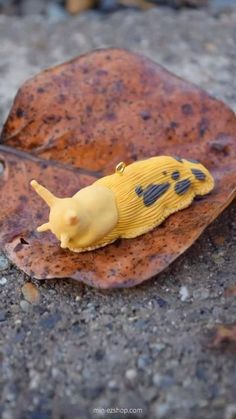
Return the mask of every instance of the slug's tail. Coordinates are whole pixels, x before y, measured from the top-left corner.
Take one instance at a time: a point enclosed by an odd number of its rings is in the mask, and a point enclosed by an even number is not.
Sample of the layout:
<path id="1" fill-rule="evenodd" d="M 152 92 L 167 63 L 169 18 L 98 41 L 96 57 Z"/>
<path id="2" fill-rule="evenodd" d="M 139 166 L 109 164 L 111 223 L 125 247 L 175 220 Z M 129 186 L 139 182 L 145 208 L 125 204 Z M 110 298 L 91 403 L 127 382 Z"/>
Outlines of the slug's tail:
<path id="1" fill-rule="evenodd" d="M 184 159 L 184 163 L 188 168 L 190 172 L 190 177 L 192 186 L 197 196 L 198 195 L 204 195 L 210 192 L 214 187 L 214 179 L 212 175 L 210 173 L 201 163 L 194 161 L 192 162 Z"/>

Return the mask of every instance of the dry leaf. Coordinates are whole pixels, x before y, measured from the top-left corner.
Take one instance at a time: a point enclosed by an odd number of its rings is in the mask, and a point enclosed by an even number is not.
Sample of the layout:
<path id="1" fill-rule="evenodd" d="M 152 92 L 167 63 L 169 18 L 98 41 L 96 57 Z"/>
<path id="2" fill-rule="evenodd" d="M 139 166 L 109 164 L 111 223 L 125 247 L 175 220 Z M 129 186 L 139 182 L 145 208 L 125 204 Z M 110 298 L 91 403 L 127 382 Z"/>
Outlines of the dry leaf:
<path id="1" fill-rule="evenodd" d="M 224 245 L 226 239 L 224 235 L 220 234 L 218 235 L 217 236 L 213 238 L 213 242 L 216 246 L 220 246 Z"/>
<path id="2" fill-rule="evenodd" d="M 29 282 L 28 282 L 24 284 L 21 290 L 25 300 L 32 304 L 38 304 L 40 300 L 40 294 L 38 288 L 33 283 Z"/>
<path id="3" fill-rule="evenodd" d="M 236 297 L 236 285 L 234 286 L 233 286 L 225 290 L 224 295 L 227 297 Z"/>
<path id="4" fill-rule="evenodd" d="M 146 0 L 119 0 L 119 4 L 120 4 L 127 7 L 134 7 L 139 8 L 145 10 L 155 7 L 157 6 L 153 3 Z"/>
<path id="5" fill-rule="evenodd" d="M 1 135 L 0 158 L 6 168 L 0 179 L 1 199 L 0 220 L 0 244 L 12 261 L 25 272 L 37 278 L 70 277 L 83 281 L 93 286 L 106 288 L 130 286 L 140 283 L 163 270 L 196 240 L 209 223 L 213 221 L 234 198 L 236 189 L 236 121 L 234 113 L 225 105 L 195 86 L 178 78 L 146 58 L 124 50 L 112 49 L 93 52 L 41 73 L 29 81 L 20 89 Z M 48 219 L 48 209 L 30 188 L 29 181 L 34 177 L 58 196 L 69 196 L 101 176 L 112 172 L 119 161 L 129 162 L 160 154 L 175 155 L 200 160 L 214 175 L 216 186 L 212 194 L 195 202 L 191 207 L 168 218 L 163 225 L 149 233 L 136 239 L 119 241 L 102 249 L 82 254 L 75 254 L 67 250 L 62 250 L 51 233 L 39 234 L 34 231 L 37 225 Z"/>
<path id="6" fill-rule="evenodd" d="M 233 344 L 234 346 L 236 343 L 236 325 L 217 325 L 215 332 L 215 335 L 212 344 L 212 346 L 216 347 L 220 347 L 223 343 Z"/>
<path id="7" fill-rule="evenodd" d="M 89 9 L 95 6 L 96 0 L 66 0 L 66 8 L 70 14 L 77 14 Z"/>

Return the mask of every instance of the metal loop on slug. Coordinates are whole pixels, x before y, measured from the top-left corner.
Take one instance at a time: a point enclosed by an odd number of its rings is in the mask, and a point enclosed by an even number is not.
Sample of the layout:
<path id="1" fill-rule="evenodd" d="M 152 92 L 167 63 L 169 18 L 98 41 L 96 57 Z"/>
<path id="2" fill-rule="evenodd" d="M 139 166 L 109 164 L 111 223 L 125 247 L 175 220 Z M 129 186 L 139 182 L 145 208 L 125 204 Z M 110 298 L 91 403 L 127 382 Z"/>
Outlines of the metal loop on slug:
<path id="1" fill-rule="evenodd" d="M 123 162 L 121 162 L 117 164 L 116 169 L 116 173 L 120 174 L 121 175 L 122 175 L 126 167 L 126 164 Z"/>

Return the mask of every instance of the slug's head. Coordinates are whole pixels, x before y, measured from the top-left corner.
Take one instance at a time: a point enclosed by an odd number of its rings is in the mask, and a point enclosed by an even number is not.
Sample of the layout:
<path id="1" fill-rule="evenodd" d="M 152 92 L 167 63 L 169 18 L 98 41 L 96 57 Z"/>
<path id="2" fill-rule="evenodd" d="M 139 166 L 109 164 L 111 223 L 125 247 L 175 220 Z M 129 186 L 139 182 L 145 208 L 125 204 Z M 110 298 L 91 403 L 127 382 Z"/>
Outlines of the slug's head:
<path id="1" fill-rule="evenodd" d="M 83 226 L 85 220 L 81 219 L 81 215 L 78 207 L 78 203 L 76 199 L 72 198 L 57 198 L 49 191 L 37 182 L 35 180 L 31 180 L 31 185 L 39 196 L 45 201 L 50 208 L 49 220 L 47 223 L 43 224 L 37 228 L 37 232 L 43 232 L 49 230 L 61 241 L 61 247 L 66 248 L 73 243 L 73 239 L 77 236 L 79 231 Z"/>

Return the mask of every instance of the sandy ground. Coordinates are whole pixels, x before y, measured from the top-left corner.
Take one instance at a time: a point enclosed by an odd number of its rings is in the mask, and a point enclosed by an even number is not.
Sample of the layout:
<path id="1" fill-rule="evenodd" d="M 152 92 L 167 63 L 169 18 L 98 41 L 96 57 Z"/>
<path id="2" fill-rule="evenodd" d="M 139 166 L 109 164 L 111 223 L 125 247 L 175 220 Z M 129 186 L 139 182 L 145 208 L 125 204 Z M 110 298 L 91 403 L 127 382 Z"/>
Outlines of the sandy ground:
<path id="1" fill-rule="evenodd" d="M 236 372 L 235 353 L 228 348 L 212 349 L 209 344 L 215 324 L 233 323 L 236 313 L 236 299 L 225 295 L 224 291 L 235 284 L 236 205 L 232 204 L 216 222 L 210 226 L 194 246 L 158 277 L 137 288 L 111 291 L 97 291 L 71 281 L 35 281 L 41 296 L 40 303 L 34 306 L 24 300 L 21 289 L 27 278 L 8 263 L 4 255 L 0 256 L 0 395 L 0 418 L 5 419 L 31 419 L 124 418 L 173 419 L 236 419 Z M 184 11 L 178 12 L 167 9 L 157 9 L 144 12 L 121 12 L 101 18 L 91 12 L 73 19 L 52 23 L 37 17 L 22 19 L 0 16 L 0 126 L 9 111 L 13 97 L 22 82 L 42 69 L 98 47 L 114 46 L 125 47 L 145 54 L 177 74 L 201 86 L 236 109 L 236 9 L 230 12 Z M 141 409 L 135 413 L 124 413 L 123 409 Z M 106 412 L 101 409 L 118 409 L 116 414 Z"/>

